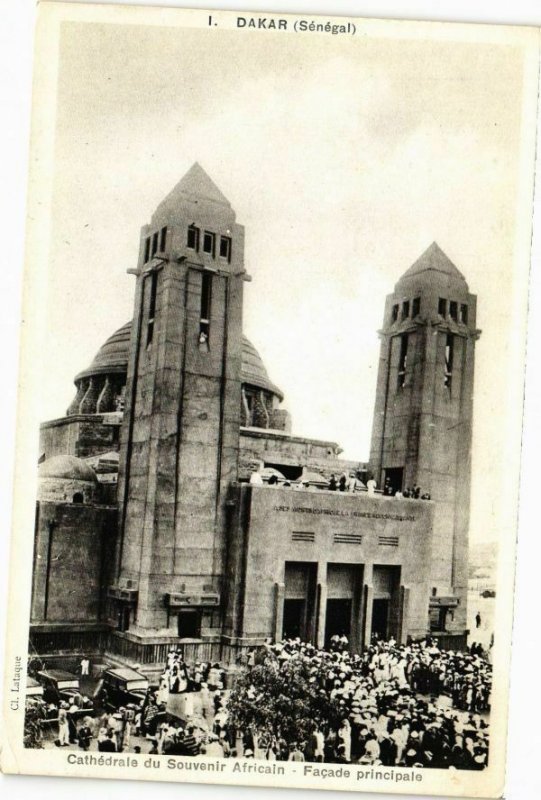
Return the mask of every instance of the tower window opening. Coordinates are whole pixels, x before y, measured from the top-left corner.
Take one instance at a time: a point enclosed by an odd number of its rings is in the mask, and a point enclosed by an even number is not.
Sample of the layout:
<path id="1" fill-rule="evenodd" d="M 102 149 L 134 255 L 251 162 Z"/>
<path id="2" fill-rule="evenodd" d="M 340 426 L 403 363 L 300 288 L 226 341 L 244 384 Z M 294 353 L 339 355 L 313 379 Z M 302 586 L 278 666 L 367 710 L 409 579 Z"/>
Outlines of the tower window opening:
<path id="1" fill-rule="evenodd" d="M 458 305 L 456 301 L 450 301 L 449 308 L 449 314 L 451 318 L 455 321 L 459 320 L 458 319 Z"/>
<path id="2" fill-rule="evenodd" d="M 402 307 L 402 318 L 405 319 L 409 317 L 410 309 L 410 302 L 408 301 L 404 301 Z"/>
<path id="3" fill-rule="evenodd" d="M 153 234 L 152 239 L 151 255 L 154 256 L 156 253 L 158 249 L 158 236 L 159 236 L 158 232 L 157 232 Z"/>
<path id="4" fill-rule="evenodd" d="M 156 301 L 158 278 L 158 272 L 152 272 L 150 276 L 150 293 L 147 328 L 147 346 L 151 344 L 153 338 L 156 309 Z"/>
<path id="5" fill-rule="evenodd" d="M 405 384 L 407 364 L 408 354 L 408 335 L 405 334 L 400 337 L 400 349 L 398 369 L 398 388 L 402 388 Z"/>
<path id="6" fill-rule="evenodd" d="M 468 324 L 468 306 L 465 304 L 461 304 L 460 309 L 460 321 L 464 324 Z"/>
<path id="7" fill-rule="evenodd" d="M 160 246 L 159 248 L 160 252 L 164 252 L 166 248 L 167 232 L 167 227 L 163 227 L 160 232 Z"/>
<path id="8" fill-rule="evenodd" d="M 412 317 L 414 318 L 418 316 L 420 312 L 420 298 L 418 297 L 413 299 L 412 306 Z"/>
<path id="9" fill-rule="evenodd" d="M 453 368 L 454 346 L 454 337 L 452 334 L 448 334 L 446 338 L 445 357 L 445 362 L 444 385 L 449 389 L 451 389 Z"/>
<path id="10" fill-rule="evenodd" d="M 231 237 L 220 236 L 220 246 L 219 253 L 221 258 L 225 258 L 229 263 L 231 259 Z"/>
<path id="11" fill-rule="evenodd" d="M 399 313 L 399 306 L 400 305 L 396 304 L 392 306 L 392 321 L 395 322 L 397 321 Z"/>
<path id="12" fill-rule="evenodd" d="M 210 324 L 212 293 L 212 274 L 208 272 L 202 272 L 201 299 L 200 316 L 199 339 L 199 344 L 205 344 L 208 342 L 210 335 Z"/>
<path id="13" fill-rule="evenodd" d="M 151 237 L 147 237 L 145 241 L 144 259 L 144 263 L 148 262 L 150 257 Z"/>
<path id="14" fill-rule="evenodd" d="M 204 231 L 203 242 L 203 252 L 210 254 L 214 259 L 215 253 L 215 234 L 208 231 Z"/>
<path id="15" fill-rule="evenodd" d="M 199 228 L 192 224 L 188 227 L 187 236 L 187 247 L 196 251 L 199 252 L 200 232 Z"/>
<path id="16" fill-rule="evenodd" d="M 438 305 L 438 314 L 443 317 L 446 317 L 447 309 L 447 300 L 443 298 L 439 298 Z"/>

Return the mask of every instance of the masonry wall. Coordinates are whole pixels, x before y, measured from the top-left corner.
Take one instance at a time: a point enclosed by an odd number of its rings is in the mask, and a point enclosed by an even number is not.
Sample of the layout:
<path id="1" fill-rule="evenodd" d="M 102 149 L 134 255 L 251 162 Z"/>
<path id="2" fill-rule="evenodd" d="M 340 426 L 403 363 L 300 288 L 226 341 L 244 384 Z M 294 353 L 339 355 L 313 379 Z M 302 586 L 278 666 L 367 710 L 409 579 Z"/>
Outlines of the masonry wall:
<path id="1" fill-rule="evenodd" d="M 470 294 L 462 276 L 451 265 L 447 273 L 436 269 L 403 276 L 386 302 L 378 375 L 370 461 L 378 480 L 383 481 L 385 468 L 404 467 L 404 487 L 417 485 L 436 502 L 431 570 L 431 581 L 438 595 L 459 597 L 461 601 L 449 626 L 454 632 L 466 628 L 467 567 L 471 465 L 472 418 L 475 341 L 480 333 L 476 328 L 476 297 Z M 467 322 L 450 318 L 449 313 L 439 314 L 439 298 L 467 306 Z M 392 309 L 396 303 L 401 310 L 403 301 L 420 297 L 420 313 L 414 318 L 393 318 Z M 399 381 L 401 337 L 406 335 L 408 339 L 407 362 L 402 386 Z M 446 343 L 450 335 L 454 344 L 452 373 L 446 384 Z"/>
<path id="2" fill-rule="evenodd" d="M 364 585 L 372 587 L 372 570 L 374 566 L 397 566 L 401 569 L 400 585 L 408 590 L 407 626 L 402 632 L 403 637 L 425 635 L 428 629 L 428 609 L 430 586 L 430 563 L 434 504 L 430 502 L 316 490 L 308 491 L 262 486 L 242 486 L 238 488 L 237 511 L 232 524 L 236 527 L 231 539 L 228 579 L 233 589 L 229 597 L 225 631 L 228 636 L 259 640 L 274 636 L 277 626 L 277 585 L 284 585 L 285 561 L 309 562 L 317 565 L 317 579 L 324 603 L 327 564 L 363 565 Z M 339 544 L 340 534 L 353 534 L 361 538 L 357 544 Z M 314 542 L 295 541 L 294 532 L 314 533 Z M 396 540 L 396 546 L 381 543 Z"/>
<path id="3" fill-rule="evenodd" d="M 83 415 L 67 417 L 43 423 L 40 427 L 40 441 L 39 452 L 47 459 L 57 455 L 72 455 L 83 458 L 111 451 L 119 451 L 119 443 L 120 415 L 116 414 L 109 419 L 101 415 Z"/>
<path id="4" fill-rule="evenodd" d="M 261 463 L 282 464 L 289 466 L 305 468 L 310 471 L 320 472 L 327 480 L 331 474 L 339 475 L 345 471 L 363 469 L 366 465 L 362 462 L 354 462 L 338 458 L 341 450 L 336 443 L 277 433 L 265 430 L 241 429 L 240 438 L 239 471 L 239 478 L 243 480 L 248 479 L 250 475 Z"/>
<path id="5" fill-rule="evenodd" d="M 230 482 L 237 479 L 239 427 L 240 423 L 243 263 L 243 228 L 237 225 L 231 206 L 177 198 L 177 202 L 167 200 L 157 211 L 150 226 L 144 226 L 142 240 L 156 228 L 167 227 L 167 255 L 155 272 L 157 282 L 153 334 L 149 338 L 149 319 L 152 275 L 144 271 L 141 259 L 137 282 L 134 329 L 129 360 L 119 473 L 119 498 L 121 517 L 121 536 L 118 557 L 118 580 L 128 582 L 138 591 L 136 621 L 129 631 L 140 635 L 172 634 L 176 617 L 169 615 L 164 605 L 165 593 L 187 593 L 191 595 L 221 592 L 225 558 L 225 501 Z M 187 225 L 196 220 L 201 229 L 231 236 L 233 251 L 231 263 L 186 248 Z M 200 343 L 200 327 L 203 274 L 205 267 L 212 276 L 209 343 Z M 216 618 L 214 634 L 220 635 L 220 620 Z"/>
<path id="6" fill-rule="evenodd" d="M 104 613 L 104 593 L 113 563 L 114 544 L 116 536 L 117 514 L 115 509 L 102 507 L 41 501 L 37 504 L 31 613 L 31 623 L 89 623 L 99 621 Z"/>

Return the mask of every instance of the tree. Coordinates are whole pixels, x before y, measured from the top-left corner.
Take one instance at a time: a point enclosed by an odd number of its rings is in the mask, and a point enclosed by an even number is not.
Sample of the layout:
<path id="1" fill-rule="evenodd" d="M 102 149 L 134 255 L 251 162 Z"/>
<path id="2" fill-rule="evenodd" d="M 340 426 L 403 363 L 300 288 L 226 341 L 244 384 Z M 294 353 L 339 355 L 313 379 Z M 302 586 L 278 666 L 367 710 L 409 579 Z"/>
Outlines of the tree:
<path id="1" fill-rule="evenodd" d="M 23 742 L 24 747 L 35 749 L 43 749 L 42 741 L 43 737 L 43 710 L 40 704 L 28 702 L 25 710 Z"/>
<path id="2" fill-rule="evenodd" d="M 327 693 L 323 691 L 317 676 L 313 674 L 312 662 L 298 654 L 281 663 L 273 654 L 269 654 L 262 663 L 244 672 L 238 679 L 227 702 L 231 724 L 242 731 L 251 726 L 258 734 L 282 736 L 288 743 L 306 741 L 314 725 L 339 725 L 343 716 L 337 703 L 329 699 Z"/>

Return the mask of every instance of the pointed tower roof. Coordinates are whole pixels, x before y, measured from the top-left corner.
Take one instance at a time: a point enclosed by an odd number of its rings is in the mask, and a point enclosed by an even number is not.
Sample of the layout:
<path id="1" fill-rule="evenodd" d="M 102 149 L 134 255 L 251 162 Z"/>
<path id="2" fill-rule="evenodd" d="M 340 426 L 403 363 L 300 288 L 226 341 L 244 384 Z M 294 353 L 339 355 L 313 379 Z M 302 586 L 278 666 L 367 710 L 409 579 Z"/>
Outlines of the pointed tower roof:
<path id="1" fill-rule="evenodd" d="M 171 197 L 180 194 L 194 198 L 201 198 L 230 206 L 230 203 L 220 190 L 197 161 L 192 166 L 176 185 L 166 198 L 164 202 L 169 201 Z"/>
<path id="2" fill-rule="evenodd" d="M 443 274 L 449 278 L 457 279 L 466 284 L 465 278 L 462 274 L 438 245 L 434 241 L 405 273 L 400 277 L 400 282 L 404 279 L 417 276 L 421 273 L 432 271 Z"/>

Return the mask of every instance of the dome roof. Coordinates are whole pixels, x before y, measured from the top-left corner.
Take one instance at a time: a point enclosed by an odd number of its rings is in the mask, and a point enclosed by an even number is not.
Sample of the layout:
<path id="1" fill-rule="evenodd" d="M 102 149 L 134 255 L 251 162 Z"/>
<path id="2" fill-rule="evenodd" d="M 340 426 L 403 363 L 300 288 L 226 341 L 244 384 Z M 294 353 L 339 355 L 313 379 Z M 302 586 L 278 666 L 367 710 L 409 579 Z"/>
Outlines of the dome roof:
<path id="1" fill-rule="evenodd" d="M 132 323 L 128 322 L 111 335 L 102 346 L 88 368 L 77 375 L 75 381 L 101 374 L 125 374 L 127 370 L 130 338 Z M 268 391 L 283 399 L 283 393 L 270 379 L 260 356 L 253 344 L 243 335 L 242 340 L 242 355 L 241 378 L 243 384 L 257 387 Z"/>
<path id="2" fill-rule="evenodd" d="M 97 353 L 90 366 L 76 376 L 75 381 L 85 378 L 100 374 L 107 374 L 116 373 L 121 374 L 127 372 L 127 366 L 132 323 L 130 321 L 120 328 L 108 338 Z"/>
<path id="3" fill-rule="evenodd" d="M 71 455 L 59 455 L 47 459 L 40 464 L 38 470 L 38 478 L 45 478 L 66 479 L 93 482 L 97 482 L 97 477 L 95 471 L 86 462 L 81 459 Z"/>
<path id="4" fill-rule="evenodd" d="M 252 343 L 243 334 L 242 341 L 241 380 L 243 384 L 254 386 L 265 389 L 278 396 L 280 400 L 283 400 L 283 393 L 276 385 L 271 382 L 263 362 L 258 352 Z"/>

